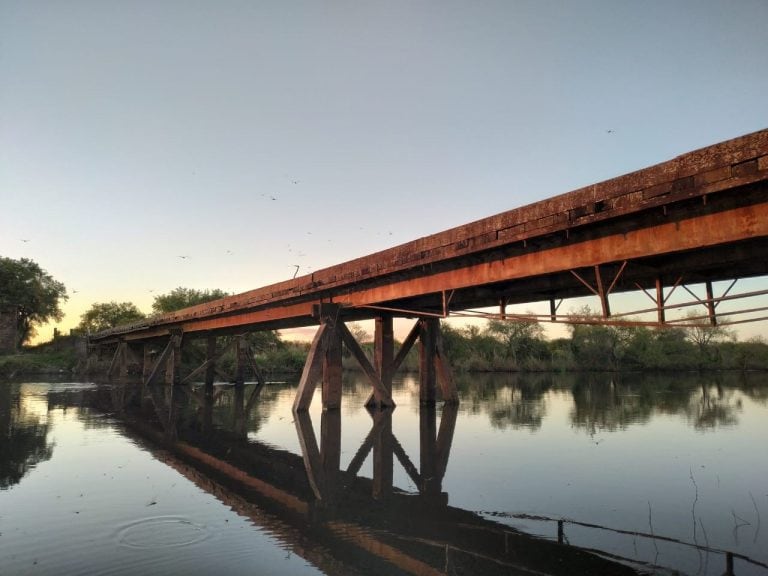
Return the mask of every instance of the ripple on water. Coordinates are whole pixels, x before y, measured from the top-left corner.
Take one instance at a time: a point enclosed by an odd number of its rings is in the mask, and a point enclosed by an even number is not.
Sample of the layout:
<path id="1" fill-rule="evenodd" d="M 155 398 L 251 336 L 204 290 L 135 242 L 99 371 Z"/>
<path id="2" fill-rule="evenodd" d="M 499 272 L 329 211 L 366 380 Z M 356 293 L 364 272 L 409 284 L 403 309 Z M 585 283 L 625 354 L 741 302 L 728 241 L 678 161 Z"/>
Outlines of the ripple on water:
<path id="1" fill-rule="evenodd" d="M 155 549 L 174 548 L 195 545 L 209 538 L 212 534 L 206 527 L 181 516 L 155 516 L 134 521 L 118 528 L 115 534 L 115 538 L 119 546 L 134 549 Z"/>

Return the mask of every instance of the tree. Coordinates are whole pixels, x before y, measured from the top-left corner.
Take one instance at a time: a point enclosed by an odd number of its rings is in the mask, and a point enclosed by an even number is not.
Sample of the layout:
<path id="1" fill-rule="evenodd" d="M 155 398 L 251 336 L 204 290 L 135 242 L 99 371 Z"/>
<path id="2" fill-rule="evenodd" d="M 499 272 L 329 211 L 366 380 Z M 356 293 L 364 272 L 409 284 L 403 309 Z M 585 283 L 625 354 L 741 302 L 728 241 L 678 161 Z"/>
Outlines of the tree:
<path id="1" fill-rule="evenodd" d="M 145 318 L 145 314 L 140 311 L 132 302 L 126 302 L 118 303 L 113 301 L 106 303 L 94 303 L 91 308 L 81 315 L 81 321 L 77 328 L 87 333 L 93 333 L 98 332 L 137 320 Z"/>
<path id="2" fill-rule="evenodd" d="M 220 299 L 230 295 L 220 289 L 206 290 L 201 290 L 179 287 L 166 294 L 156 296 L 152 305 L 152 309 L 153 313 L 160 314 L 168 313 L 214 300 Z"/>
<path id="3" fill-rule="evenodd" d="M 629 340 L 631 336 L 631 331 L 621 327 L 600 325 L 601 317 L 592 311 L 589 306 L 584 306 L 569 315 L 571 322 L 568 327 L 571 333 L 571 344 L 575 360 L 579 367 L 591 369 L 609 369 L 614 370 L 619 368 Z"/>
<path id="4" fill-rule="evenodd" d="M 505 344 L 507 353 L 512 359 L 515 365 L 532 356 L 536 351 L 541 349 L 537 344 L 541 343 L 543 338 L 543 328 L 538 322 L 529 320 L 489 320 L 486 330 L 489 334 L 497 338 Z"/>
<path id="5" fill-rule="evenodd" d="M 36 334 L 36 328 L 52 320 L 59 321 L 64 317 L 59 304 L 68 299 L 64 284 L 56 280 L 32 260 L 24 258 L 16 260 L 0 256 L 0 308 L 17 311 L 17 321 L 18 345 L 25 343 Z"/>
<path id="6" fill-rule="evenodd" d="M 699 347 L 700 350 L 703 354 L 711 344 L 735 339 L 734 334 L 730 331 L 723 327 L 702 322 L 700 315 L 692 311 L 686 315 L 687 322 L 685 326 L 686 333 L 689 340 Z"/>

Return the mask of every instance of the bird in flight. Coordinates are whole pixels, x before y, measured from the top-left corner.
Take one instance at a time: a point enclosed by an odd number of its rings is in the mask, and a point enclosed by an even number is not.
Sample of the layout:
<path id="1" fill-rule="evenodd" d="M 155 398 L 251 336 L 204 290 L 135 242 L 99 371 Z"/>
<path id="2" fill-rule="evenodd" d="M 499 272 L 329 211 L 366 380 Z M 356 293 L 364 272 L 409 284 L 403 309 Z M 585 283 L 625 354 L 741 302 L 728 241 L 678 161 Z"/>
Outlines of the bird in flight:
<path id="1" fill-rule="evenodd" d="M 295 267 L 295 271 L 293 277 L 294 278 L 296 277 L 300 268 L 300 265 L 291 265 Z"/>
<path id="2" fill-rule="evenodd" d="M 187 259 L 190 257 L 186 255 L 179 255 L 178 257 L 181 259 Z"/>
<path id="3" fill-rule="evenodd" d="M 27 243 L 31 240 L 27 239 L 20 239 L 20 241 L 24 243 Z"/>

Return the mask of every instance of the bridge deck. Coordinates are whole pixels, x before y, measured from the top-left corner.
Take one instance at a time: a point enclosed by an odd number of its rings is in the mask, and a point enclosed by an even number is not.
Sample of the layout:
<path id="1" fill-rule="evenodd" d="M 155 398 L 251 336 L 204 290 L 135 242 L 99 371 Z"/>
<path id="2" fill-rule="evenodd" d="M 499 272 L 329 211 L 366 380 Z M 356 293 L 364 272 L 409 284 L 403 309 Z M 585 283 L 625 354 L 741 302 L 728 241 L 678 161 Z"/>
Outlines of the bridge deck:
<path id="1" fill-rule="evenodd" d="M 650 287 L 659 279 L 685 273 L 687 281 L 709 281 L 767 274 L 768 265 L 768 129 L 681 155 L 661 164 L 505 212 L 283 282 L 92 335 L 93 341 L 108 341 L 115 338 L 142 339 L 167 335 L 172 328 L 192 332 L 290 327 L 313 324 L 312 305 L 322 301 L 342 303 L 352 317 L 371 317 L 383 308 L 427 313 L 444 312 L 505 302 L 528 302 L 589 294 L 589 290 L 570 271 L 604 265 L 607 278 L 616 278 L 614 291 Z M 633 262 L 625 271 L 624 261 Z"/>

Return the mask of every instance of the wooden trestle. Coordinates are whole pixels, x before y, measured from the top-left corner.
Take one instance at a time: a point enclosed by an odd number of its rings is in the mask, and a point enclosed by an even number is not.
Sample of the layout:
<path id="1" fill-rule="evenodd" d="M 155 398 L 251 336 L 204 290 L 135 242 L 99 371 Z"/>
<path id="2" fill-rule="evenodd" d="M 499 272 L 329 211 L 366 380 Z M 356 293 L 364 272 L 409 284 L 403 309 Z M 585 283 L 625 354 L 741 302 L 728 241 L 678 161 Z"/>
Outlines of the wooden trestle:
<path id="1" fill-rule="evenodd" d="M 458 396 L 451 370 L 443 350 L 439 319 L 432 317 L 418 319 L 396 354 L 392 315 L 381 315 L 375 318 L 374 357 L 372 363 L 345 323 L 340 305 L 329 303 L 315 305 L 314 314 L 320 325 L 312 342 L 300 380 L 293 408 L 297 412 L 308 411 L 317 385 L 321 382 L 323 409 L 339 409 L 342 399 L 342 344 L 356 360 L 371 386 L 371 393 L 366 406 L 382 409 L 396 406 L 392 398 L 392 379 L 415 344 L 419 342 L 419 369 L 420 403 L 434 406 L 439 397 L 447 404 L 458 404 Z M 217 349 L 216 334 L 209 334 L 206 339 L 206 356 L 203 362 L 183 378 L 181 374 L 182 332 L 175 332 L 170 336 L 159 354 L 153 354 L 153 343 L 118 342 L 108 373 L 110 377 L 116 373 L 124 379 L 141 364 L 142 384 L 150 385 L 162 382 L 173 385 L 187 384 L 204 373 L 206 387 L 212 387 L 216 375 L 238 386 L 244 385 L 246 370 L 250 369 L 258 383 L 259 393 L 266 381 L 255 359 L 255 353 L 244 335 L 234 336 L 224 348 Z M 236 353 L 235 374 L 229 375 L 216 364 L 231 349 Z M 139 348 L 143 346 L 143 361 L 139 361 Z"/>

